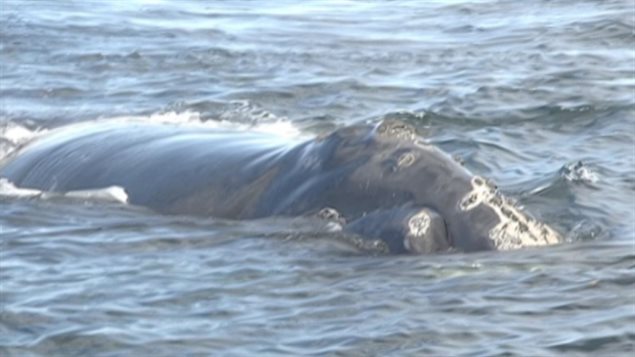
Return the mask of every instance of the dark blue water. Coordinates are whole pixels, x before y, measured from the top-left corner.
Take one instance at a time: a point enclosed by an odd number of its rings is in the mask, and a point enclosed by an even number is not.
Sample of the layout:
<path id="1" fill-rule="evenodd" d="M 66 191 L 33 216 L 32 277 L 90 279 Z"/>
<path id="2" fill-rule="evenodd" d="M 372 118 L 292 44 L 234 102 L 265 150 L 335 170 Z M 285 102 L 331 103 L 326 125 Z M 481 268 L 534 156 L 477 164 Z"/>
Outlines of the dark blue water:
<path id="1" fill-rule="evenodd" d="M 301 221 L 276 220 L 241 222 L 162 216 L 137 207 L 86 200 L 20 198 L 5 190 L 0 198 L 0 356 L 224 355 L 280 354 L 485 356 L 496 355 L 632 355 L 635 346 L 635 10 L 632 1 L 413 1 L 369 2 L 337 0 L 316 2 L 272 1 L 199 2 L 195 1 L 41 1 L 1 0 L 0 5 L 0 150 L 2 157 L 43 131 L 69 123 L 115 118 L 208 125 L 221 121 L 242 127 L 271 128 L 291 135 L 320 133 L 346 124 L 392 117 L 404 119 L 444 150 L 462 158 L 469 170 L 492 179 L 530 211 L 565 234 L 568 242 L 559 246 L 516 251 L 428 256 L 387 256 L 371 252 L 324 233 L 317 234 Z"/>

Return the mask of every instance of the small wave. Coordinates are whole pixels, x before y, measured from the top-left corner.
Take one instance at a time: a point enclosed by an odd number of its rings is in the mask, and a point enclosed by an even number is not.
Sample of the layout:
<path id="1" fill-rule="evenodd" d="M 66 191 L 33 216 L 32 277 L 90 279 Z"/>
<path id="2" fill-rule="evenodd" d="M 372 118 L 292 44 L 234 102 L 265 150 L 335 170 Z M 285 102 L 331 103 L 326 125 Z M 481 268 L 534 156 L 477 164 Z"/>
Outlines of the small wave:
<path id="1" fill-rule="evenodd" d="M 594 169 L 587 166 L 581 160 L 576 162 L 565 164 L 556 172 L 544 178 L 537 183 L 534 183 L 533 188 L 521 194 L 524 196 L 545 195 L 552 194 L 556 192 L 560 195 L 565 195 L 565 192 L 570 193 L 571 185 L 580 184 L 588 185 L 594 187 L 600 180 L 600 176 Z M 523 185 L 530 185 L 530 182 L 524 182 Z"/>
<path id="2" fill-rule="evenodd" d="M 579 39 L 598 42 L 596 41 L 619 40 L 631 45 L 632 37 L 632 24 L 629 24 L 630 20 L 625 15 L 624 18 L 599 18 L 592 21 L 577 21 L 569 24 L 569 27 L 572 31 Z"/>
<path id="3" fill-rule="evenodd" d="M 584 241 L 598 240 L 603 239 L 608 239 L 608 233 L 598 224 L 586 219 L 584 219 L 577 222 L 569 231 L 566 236 L 566 240 L 569 242 Z"/>

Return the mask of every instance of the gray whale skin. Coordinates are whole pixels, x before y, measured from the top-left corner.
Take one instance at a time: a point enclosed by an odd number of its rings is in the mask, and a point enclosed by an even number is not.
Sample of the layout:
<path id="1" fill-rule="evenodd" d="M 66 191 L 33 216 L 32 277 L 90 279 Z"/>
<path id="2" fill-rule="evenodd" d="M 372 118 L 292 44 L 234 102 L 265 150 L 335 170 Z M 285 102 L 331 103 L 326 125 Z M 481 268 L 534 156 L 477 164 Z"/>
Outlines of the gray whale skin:
<path id="1" fill-rule="evenodd" d="M 275 216 L 316 216 L 339 221 L 345 231 L 354 233 L 363 238 L 383 241 L 391 252 L 420 254 L 449 251 L 503 250 L 554 244 L 563 240 L 557 232 L 519 209 L 486 179 L 471 174 L 448 155 L 421 139 L 409 124 L 396 120 L 386 120 L 374 125 L 364 124 L 352 125 L 306 141 L 283 139 L 272 134 L 153 123 L 101 123 L 77 124 L 61 128 L 19 150 L 0 166 L 0 175 L 19 187 L 61 192 L 119 186 L 125 189 L 130 203 L 148 207 L 163 214 L 182 214 L 234 219 L 252 219 Z"/>

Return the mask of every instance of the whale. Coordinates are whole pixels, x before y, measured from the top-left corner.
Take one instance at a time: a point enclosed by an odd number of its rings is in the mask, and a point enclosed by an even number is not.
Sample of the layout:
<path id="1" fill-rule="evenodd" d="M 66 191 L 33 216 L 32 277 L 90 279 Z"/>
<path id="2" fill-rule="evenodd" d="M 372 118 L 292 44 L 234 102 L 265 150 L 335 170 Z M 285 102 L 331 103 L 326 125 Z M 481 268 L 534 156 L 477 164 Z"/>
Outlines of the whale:
<path id="1" fill-rule="evenodd" d="M 466 252 L 516 249 L 562 243 L 562 236 L 553 228 L 535 218 L 502 193 L 492 181 L 472 173 L 448 154 L 431 144 L 408 123 L 393 118 L 378 122 L 348 125 L 314 137 L 291 139 L 269 133 L 212 127 L 143 122 L 98 122 L 74 124 L 56 129 L 21 148 L 0 163 L 0 177 L 21 188 L 63 193 L 116 186 L 124 189 L 130 204 L 146 207 L 160 214 L 177 214 L 243 220 L 277 217 L 309 216 L 336 222 L 344 231 L 365 239 L 381 241 L 395 254 L 426 254 L 457 251 Z"/>

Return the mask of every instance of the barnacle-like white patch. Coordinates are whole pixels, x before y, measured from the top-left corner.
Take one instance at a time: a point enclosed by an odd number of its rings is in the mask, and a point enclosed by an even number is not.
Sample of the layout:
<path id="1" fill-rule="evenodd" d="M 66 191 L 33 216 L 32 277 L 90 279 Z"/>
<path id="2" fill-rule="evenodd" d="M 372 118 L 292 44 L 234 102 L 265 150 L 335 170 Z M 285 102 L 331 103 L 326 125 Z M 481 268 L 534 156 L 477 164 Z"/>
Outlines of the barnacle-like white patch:
<path id="1" fill-rule="evenodd" d="M 411 125 L 405 122 L 398 120 L 394 120 L 389 119 L 381 121 L 376 127 L 376 132 L 381 135 L 386 135 L 392 137 L 405 140 L 414 140 L 416 137 L 416 132 L 415 128 Z"/>
<path id="2" fill-rule="evenodd" d="M 416 160 L 416 158 L 414 154 L 410 152 L 401 155 L 398 160 L 397 165 L 399 167 L 405 168 L 411 166 Z"/>
<path id="3" fill-rule="evenodd" d="M 408 221 L 408 226 L 409 232 L 404 241 L 404 246 L 407 251 L 413 252 L 417 250 L 418 248 L 414 246 L 411 240 L 412 237 L 424 237 L 428 232 L 431 222 L 431 218 L 429 214 L 425 210 L 421 210 L 421 211 L 412 216 Z M 410 239 L 407 237 L 411 237 Z"/>
<path id="4" fill-rule="evenodd" d="M 408 225 L 410 233 L 415 236 L 422 236 L 427 232 L 431 222 L 431 217 L 424 209 L 411 217 L 408 222 Z"/>
<path id="5" fill-rule="evenodd" d="M 500 194 L 496 188 L 481 177 L 476 176 L 471 179 L 472 189 L 461 201 L 459 205 L 461 210 L 468 211 L 482 205 L 489 207 L 498 217 L 498 223 L 490 230 L 489 235 L 497 249 L 502 250 L 507 250 L 530 246 L 540 246 L 554 244 L 560 242 L 560 235 L 555 231 L 546 225 L 533 219 L 516 207 L 514 203 Z"/>
<path id="6" fill-rule="evenodd" d="M 427 140 L 422 138 L 415 138 L 414 142 L 413 140 L 414 145 L 421 149 L 423 149 L 427 151 L 434 151 L 439 152 L 438 148 L 431 143 Z"/>

